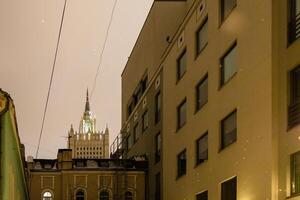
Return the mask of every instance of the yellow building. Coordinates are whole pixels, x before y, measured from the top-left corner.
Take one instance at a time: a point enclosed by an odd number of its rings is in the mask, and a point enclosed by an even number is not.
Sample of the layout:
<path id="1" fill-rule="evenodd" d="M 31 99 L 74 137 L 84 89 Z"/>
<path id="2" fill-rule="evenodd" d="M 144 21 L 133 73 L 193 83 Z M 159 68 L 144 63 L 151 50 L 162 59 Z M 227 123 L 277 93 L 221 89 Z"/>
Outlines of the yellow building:
<path id="1" fill-rule="evenodd" d="M 107 126 L 105 130 L 101 132 L 96 130 L 96 119 L 93 115 L 90 109 L 89 95 L 87 90 L 85 109 L 79 125 L 79 131 L 74 131 L 72 124 L 69 131 L 68 136 L 68 148 L 72 150 L 72 158 L 109 158 L 109 131 Z"/>
<path id="2" fill-rule="evenodd" d="M 147 165 L 147 161 L 141 160 L 124 160 L 102 159 L 72 159 L 72 150 L 68 149 L 59 149 L 57 159 L 31 159 L 26 163 L 30 178 L 28 180 L 30 199 L 33 200 L 110 200 L 116 199 L 133 200 L 145 200 L 145 172 Z"/>
<path id="3" fill-rule="evenodd" d="M 253 0 L 249 1 L 231 0 L 210 1 L 206 0 L 188 0 L 186 1 L 156 1 L 153 5 L 122 74 L 122 131 L 111 147 L 113 156 L 130 157 L 136 155 L 146 155 L 149 162 L 149 172 L 147 192 L 148 199 L 156 199 L 239 200 L 259 200 L 266 199 L 283 200 L 287 198 L 294 200 L 300 200 L 300 38 L 300 0 Z"/>

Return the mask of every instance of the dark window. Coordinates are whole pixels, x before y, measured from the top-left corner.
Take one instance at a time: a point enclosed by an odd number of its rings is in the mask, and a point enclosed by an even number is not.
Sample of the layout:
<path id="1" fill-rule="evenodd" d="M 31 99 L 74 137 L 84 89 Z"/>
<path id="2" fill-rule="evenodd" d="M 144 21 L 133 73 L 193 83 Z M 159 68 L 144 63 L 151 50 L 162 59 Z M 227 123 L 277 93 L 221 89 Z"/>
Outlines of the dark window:
<path id="1" fill-rule="evenodd" d="M 160 161 L 161 153 L 161 135 L 159 132 L 155 137 L 155 161 L 158 162 Z"/>
<path id="2" fill-rule="evenodd" d="M 186 71 L 186 50 L 183 51 L 183 52 L 177 60 L 177 81 L 179 81 L 182 77 Z"/>
<path id="3" fill-rule="evenodd" d="M 221 86 L 225 84 L 237 71 L 236 54 L 236 47 L 237 43 L 234 43 L 234 44 L 225 54 L 221 59 Z"/>
<path id="4" fill-rule="evenodd" d="M 133 102 L 129 102 L 131 103 L 128 105 L 128 118 L 130 116 L 134 108 L 134 106 Z"/>
<path id="5" fill-rule="evenodd" d="M 230 114 L 224 119 L 221 122 L 221 149 L 223 149 L 225 148 L 236 141 L 237 135 L 237 117 L 236 110 Z"/>
<path id="6" fill-rule="evenodd" d="M 147 76 L 143 78 L 141 82 L 141 90 L 143 94 L 147 88 L 148 82 L 148 77 Z"/>
<path id="7" fill-rule="evenodd" d="M 300 193 L 300 151 L 291 155 L 291 193 L 292 195 Z"/>
<path id="8" fill-rule="evenodd" d="M 109 200 L 110 196 L 109 197 L 109 192 L 106 190 L 104 190 L 100 192 L 100 200 Z"/>
<path id="9" fill-rule="evenodd" d="M 289 35 L 288 39 L 289 43 L 291 43 L 296 40 L 296 39 L 300 37 L 300 0 L 289 0 L 289 28 L 288 26 L 289 31 Z"/>
<path id="10" fill-rule="evenodd" d="M 221 0 L 221 22 L 223 22 L 228 16 L 235 7 L 236 5 L 236 0 Z"/>
<path id="11" fill-rule="evenodd" d="M 221 200 L 236 200 L 237 198 L 236 199 L 237 189 L 237 178 L 235 177 L 227 181 L 222 183 L 221 186 Z"/>
<path id="12" fill-rule="evenodd" d="M 138 127 L 138 123 L 134 126 L 133 133 L 133 143 L 136 143 L 137 139 L 138 141 L 139 136 Z"/>
<path id="13" fill-rule="evenodd" d="M 133 200 L 133 193 L 129 191 L 126 191 L 125 194 L 125 200 Z"/>
<path id="14" fill-rule="evenodd" d="M 155 97 L 155 123 L 158 123 L 160 121 L 161 115 L 161 94 L 162 93 L 158 92 Z"/>
<path id="15" fill-rule="evenodd" d="M 196 52 L 198 56 L 204 48 L 205 48 L 208 43 L 208 18 L 206 18 L 201 26 L 196 33 Z"/>
<path id="16" fill-rule="evenodd" d="M 177 155 L 177 177 L 180 177 L 186 174 L 186 150 L 183 150 L 182 152 Z"/>
<path id="17" fill-rule="evenodd" d="M 85 198 L 84 192 L 80 190 L 81 191 L 77 191 L 76 194 L 76 200 L 84 200 Z"/>
<path id="18" fill-rule="evenodd" d="M 200 193 L 196 195 L 196 200 L 208 200 L 208 191 L 207 191 Z"/>
<path id="19" fill-rule="evenodd" d="M 145 111 L 142 117 L 142 131 L 145 131 L 148 127 L 149 126 L 148 119 L 148 111 Z"/>
<path id="20" fill-rule="evenodd" d="M 196 165 L 197 165 L 205 161 L 206 160 L 208 160 L 208 135 L 207 131 L 204 135 L 199 138 L 196 142 Z"/>
<path id="21" fill-rule="evenodd" d="M 208 77 L 207 75 L 197 84 L 196 89 L 196 111 L 200 110 L 208 101 Z"/>
<path id="22" fill-rule="evenodd" d="M 291 128 L 300 123 L 300 66 L 298 66 L 298 67 L 290 72 L 290 103 L 288 111 L 288 124 L 289 128 Z"/>
<path id="23" fill-rule="evenodd" d="M 177 108 L 177 130 L 184 126 L 186 122 L 186 99 L 184 99 L 182 103 L 181 101 L 181 103 Z"/>
<path id="24" fill-rule="evenodd" d="M 160 193 L 161 190 L 160 187 L 161 189 L 160 180 L 160 173 L 157 173 L 155 177 L 155 181 L 156 185 L 155 186 L 155 200 L 160 200 L 161 198 L 160 199 L 161 195 L 161 191 Z"/>

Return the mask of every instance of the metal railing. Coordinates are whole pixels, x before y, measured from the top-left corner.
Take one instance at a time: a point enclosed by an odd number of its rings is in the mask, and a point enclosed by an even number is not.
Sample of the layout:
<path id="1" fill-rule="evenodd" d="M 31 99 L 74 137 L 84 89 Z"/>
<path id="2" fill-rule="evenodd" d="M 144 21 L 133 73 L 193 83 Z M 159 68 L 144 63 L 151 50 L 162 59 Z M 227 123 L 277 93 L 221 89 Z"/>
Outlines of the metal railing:
<path id="1" fill-rule="evenodd" d="M 299 13 L 294 17 L 292 18 L 289 24 L 289 43 L 291 43 L 300 37 L 300 13 Z"/>
<path id="2" fill-rule="evenodd" d="M 110 147 L 111 158 L 120 158 L 123 154 L 127 147 L 126 146 L 126 140 L 124 140 L 125 136 L 124 136 L 121 131 L 117 136 L 113 142 Z"/>

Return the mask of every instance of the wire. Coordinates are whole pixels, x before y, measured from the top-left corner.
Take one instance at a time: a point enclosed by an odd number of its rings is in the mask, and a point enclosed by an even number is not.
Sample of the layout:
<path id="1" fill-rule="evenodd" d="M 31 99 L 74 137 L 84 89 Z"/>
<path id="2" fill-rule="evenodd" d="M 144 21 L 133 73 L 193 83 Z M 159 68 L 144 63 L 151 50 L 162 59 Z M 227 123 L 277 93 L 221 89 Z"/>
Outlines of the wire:
<path id="1" fill-rule="evenodd" d="M 39 137 L 37 149 L 36 154 L 36 159 L 38 156 L 39 149 L 40 147 L 41 139 L 42 137 L 45 120 L 46 115 L 47 111 L 50 94 L 53 78 L 55 68 L 56 64 L 57 57 L 59 45 L 60 43 L 61 35 L 64 19 L 65 12 L 67 1 L 68 0 L 65 0 L 63 9 L 62 16 L 60 24 L 59 33 L 57 42 L 56 47 L 54 59 L 52 69 L 50 80 L 47 97 L 44 110 L 42 124 Z"/>
<path id="2" fill-rule="evenodd" d="M 103 58 L 104 50 L 105 50 L 108 38 L 109 31 L 111 26 L 115 10 L 116 6 L 118 0 L 115 0 L 112 11 L 111 13 L 109 22 L 106 32 L 104 43 L 102 47 L 101 54 L 100 52 L 99 65 L 98 63 L 96 74 L 94 80 L 92 89 L 91 94 L 91 99 L 94 92 L 96 86 L 97 78 L 99 73 Z"/>

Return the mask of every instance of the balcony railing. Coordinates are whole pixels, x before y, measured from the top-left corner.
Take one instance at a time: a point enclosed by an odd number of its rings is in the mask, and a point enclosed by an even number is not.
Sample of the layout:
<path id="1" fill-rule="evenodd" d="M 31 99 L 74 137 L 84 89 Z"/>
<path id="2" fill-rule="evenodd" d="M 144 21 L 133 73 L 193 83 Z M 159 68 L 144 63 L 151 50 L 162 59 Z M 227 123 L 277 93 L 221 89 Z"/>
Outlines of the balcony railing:
<path id="1" fill-rule="evenodd" d="M 300 124 L 300 102 L 296 102 L 298 103 L 291 104 L 288 109 L 288 127 L 291 128 L 298 124 Z"/>
<path id="2" fill-rule="evenodd" d="M 111 158 L 118 158 L 122 157 L 123 154 L 126 149 L 126 147 L 125 140 L 123 140 L 124 136 L 123 137 L 122 133 L 119 133 L 113 142 L 110 147 Z"/>
<path id="3" fill-rule="evenodd" d="M 289 43 L 291 43 L 300 37 L 300 13 L 299 13 L 294 17 L 292 18 L 289 24 Z"/>

